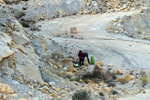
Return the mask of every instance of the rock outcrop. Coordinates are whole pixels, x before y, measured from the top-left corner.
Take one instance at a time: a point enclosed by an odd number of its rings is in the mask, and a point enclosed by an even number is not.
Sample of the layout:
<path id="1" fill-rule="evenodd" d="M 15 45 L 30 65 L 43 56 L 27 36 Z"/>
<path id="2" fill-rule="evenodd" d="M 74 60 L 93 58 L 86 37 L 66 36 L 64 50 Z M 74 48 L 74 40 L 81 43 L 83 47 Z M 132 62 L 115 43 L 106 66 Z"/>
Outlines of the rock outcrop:
<path id="1" fill-rule="evenodd" d="M 118 12 L 123 11 L 125 12 L 130 11 L 134 11 L 137 9 L 139 9 L 144 6 L 149 6 L 149 1 L 130 0 L 111 0 L 54 0 L 56 1 L 50 0 L 43 0 L 45 1 L 37 0 L 29 0 L 31 1 L 27 2 L 28 6 L 26 12 L 26 14 L 24 18 L 26 20 L 36 20 L 36 21 L 40 19 L 47 19 L 52 18 L 63 17 L 73 15 L 91 14 L 105 13 L 108 12 L 108 13 L 113 12 Z"/>
<path id="2" fill-rule="evenodd" d="M 24 77 L 25 78 L 33 80 L 41 80 L 41 76 L 37 66 L 38 66 L 39 59 L 37 55 L 34 53 L 34 49 L 32 47 L 29 42 L 30 42 L 26 35 L 25 36 L 25 32 L 22 26 L 11 14 L 5 5 L 3 4 L 4 3 L 0 4 L 0 45 L 0 53 L 1 69 L 3 65 L 4 67 L 9 69 L 9 66 L 11 69 L 11 66 L 15 66 L 14 69 L 14 71 L 17 71 L 23 75 Z M 14 59 L 11 61 L 7 60 L 11 57 Z M 13 62 L 11 63 L 7 64 L 9 63 L 7 62 Z M 13 72 L 10 74 L 14 74 Z"/>
<path id="3" fill-rule="evenodd" d="M 37 0 L 30 0 L 30 2 L 28 2 L 29 7 L 28 8 L 26 12 L 26 16 L 25 19 L 31 19 L 36 20 L 36 18 L 39 19 L 52 18 L 56 18 L 60 16 L 62 17 L 65 16 L 78 13 L 83 5 L 83 0 L 54 0 L 56 1 L 52 0 L 43 0 L 45 1 Z"/>
<path id="4" fill-rule="evenodd" d="M 131 16 L 126 16 L 122 18 L 117 18 L 117 21 L 115 22 L 113 21 L 107 28 L 108 32 L 110 33 L 121 34 L 126 35 L 133 38 L 142 39 L 150 40 L 149 34 L 150 28 L 150 21 L 149 23 L 150 17 L 149 19 L 150 9 L 148 7 L 144 7 L 141 9 L 142 10 L 136 13 Z"/>

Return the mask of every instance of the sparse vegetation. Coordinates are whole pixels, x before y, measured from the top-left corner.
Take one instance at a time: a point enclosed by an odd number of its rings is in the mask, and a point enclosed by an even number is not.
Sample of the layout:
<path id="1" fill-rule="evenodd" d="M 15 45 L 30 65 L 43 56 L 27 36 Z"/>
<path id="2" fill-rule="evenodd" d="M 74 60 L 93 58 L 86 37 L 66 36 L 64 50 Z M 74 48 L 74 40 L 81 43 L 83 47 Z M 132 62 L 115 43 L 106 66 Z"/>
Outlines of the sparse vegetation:
<path id="1" fill-rule="evenodd" d="M 72 100 L 91 100 L 91 99 L 90 95 L 92 94 L 84 90 L 80 90 L 76 92 L 75 92 L 72 97 Z"/>
<path id="2" fill-rule="evenodd" d="M 29 27 L 31 26 L 27 23 L 23 21 L 21 22 L 19 23 L 21 23 L 23 27 Z"/>
<path id="3" fill-rule="evenodd" d="M 20 2 L 20 0 L 5 0 L 3 1 L 7 4 L 11 4 L 15 3 L 16 4 Z"/>
<path id="4" fill-rule="evenodd" d="M 148 78 L 146 74 L 141 77 L 140 78 L 141 81 L 144 87 L 148 82 Z"/>
<path id="5" fill-rule="evenodd" d="M 111 90 L 110 92 L 114 95 L 118 94 L 119 93 L 115 90 Z"/>
<path id="6" fill-rule="evenodd" d="M 18 19 L 24 16 L 25 16 L 25 12 L 21 11 L 19 13 Z"/>

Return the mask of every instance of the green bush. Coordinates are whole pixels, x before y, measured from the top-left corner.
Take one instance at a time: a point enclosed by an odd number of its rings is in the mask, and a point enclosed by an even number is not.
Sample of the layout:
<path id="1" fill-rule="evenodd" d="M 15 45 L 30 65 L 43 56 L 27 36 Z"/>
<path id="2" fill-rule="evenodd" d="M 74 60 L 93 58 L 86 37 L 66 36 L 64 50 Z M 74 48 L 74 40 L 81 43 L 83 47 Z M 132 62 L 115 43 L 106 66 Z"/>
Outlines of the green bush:
<path id="1" fill-rule="evenodd" d="M 143 85 L 146 85 L 148 83 L 148 79 L 146 74 L 144 75 L 140 78 L 140 79 Z"/>
<path id="2" fill-rule="evenodd" d="M 91 95 L 92 94 L 84 90 L 80 90 L 76 92 L 75 92 L 72 97 L 72 100 L 91 100 L 91 96 L 90 98 Z"/>
<path id="3" fill-rule="evenodd" d="M 115 90 L 113 90 L 110 92 L 114 95 L 118 94 L 119 93 Z"/>
<path id="4" fill-rule="evenodd" d="M 25 12 L 21 11 L 19 13 L 19 18 L 23 17 L 24 15 L 25 17 Z"/>
<path id="5" fill-rule="evenodd" d="M 21 23 L 23 27 L 29 27 L 31 26 L 27 23 L 23 21 L 21 22 L 19 23 Z"/>

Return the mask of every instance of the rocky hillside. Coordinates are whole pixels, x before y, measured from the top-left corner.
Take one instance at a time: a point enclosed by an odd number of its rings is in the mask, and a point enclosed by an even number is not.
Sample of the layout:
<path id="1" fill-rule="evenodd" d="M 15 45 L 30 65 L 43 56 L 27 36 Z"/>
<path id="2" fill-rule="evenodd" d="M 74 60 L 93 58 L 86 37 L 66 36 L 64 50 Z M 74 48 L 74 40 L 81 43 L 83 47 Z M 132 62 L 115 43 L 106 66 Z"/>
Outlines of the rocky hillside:
<path id="1" fill-rule="evenodd" d="M 11 9 L 13 14 L 18 18 L 23 17 L 22 21 L 23 20 L 30 21 L 30 22 L 35 21 L 37 21 L 41 19 L 50 19 L 55 18 L 68 16 L 73 15 L 94 14 L 103 13 L 118 12 L 123 11 L 125 12 L 130 11 L 134 11 L 137 9 L 139 9 L 144 6 L 149 6 L 149 1 L 147 0 L 108 0 L 65 0 L 67 1 L 61 0 L 54 0 L 56 1 L 50 0 L 43 0 L 45 1 L 37 0 L 29 0 L 31 1 L 25 0 L 11 0 L 13 1 L 8 0 L 4 0 L 7 4 L 11 4 L 11 6 L 9 6 Z"/>
<path id="2" fill-rule="evenodd" d="M 21 24 L 15 19 L 7 8 L 5 4 L 0 4 L 0 30 L 1 36 L 0 34 L 1 40 L 0 39 L 1 44 L 0 47 L 1 49 L 0 54 L 1 68 L 7 72 L 5 73 L 8 73 L 10 77 L 15 74 L 19 73 L 19 76 L 15 76 L 13 77 L 19 78 L 22 74 L 24 77 L 25 78 L 35 80 L 37 80 L 42 81 L 40 73 L 38 70 L 38 59 L 39 59 L 37 55 L 35 54 L 33 49 L 30 44 L 29 39 L 26 37 L 25 32 Z M 8 72 L 8 70 L 13 70 L 10 72 Z M 32 75 L 33 72 L 35 72 L 36 73 Z"/>
<path id="3" fill-rule="evenodd" d="M 124 100 L 129 96 L 132 100 L 133 95 L 137 98 L 143 98 L 138 95 L 145 93 L 145 98 L 149 98 L 149 87 L 150 73 L 147 67 L 149 64 L 149 41 L 138 41 L 141 39 L 150 39 L 149 34 L 150 27 L 149 18 L 149 0 L 0 0 L 0 75 L 0 100 L 7 100 L 11 99 L 18 100 L 72 100 L 72 95 L 79 90 L 85 90 L 89 93 L 91 93 L 91 100 L 110 100 L 108 99 L 117 100 Z M 77 68 L 72 65 L 78 62 L 77 54 L 79 50 L 85 50 L 91 55 L 95 55 L 95 65 L 90 64 L 85 60 L 85 65 Z M 124 35 L 130 36 L 125 38 Z M 114 35 L 109 33 L 116 33 Z M 138 39 L 136 41 L 132 38 Z M 123 34 L 121 36 L 117 34 Z M 147 70 L 140 70 L 145 69 Z"/>
<path id="4" fill-rule="evenodd" d="M 150 9 L 145 7 L 146 8 L 144 8 L 140 11 L 136 13 L 135 14 L 130 16 L 126 16 L 123 18 L 118 18 L 114 19 L 112 23 L 109 26 L 108 24 L 107 30 L 111 33 L 121 34 L 126 35 L 133 38 L 142 39 L 150 40 L 150 36 L 149 38 L 150 34 L 149 35 L 150 28 L 150 24 L 149 19 L 150 19 L 149 17 Z"/>

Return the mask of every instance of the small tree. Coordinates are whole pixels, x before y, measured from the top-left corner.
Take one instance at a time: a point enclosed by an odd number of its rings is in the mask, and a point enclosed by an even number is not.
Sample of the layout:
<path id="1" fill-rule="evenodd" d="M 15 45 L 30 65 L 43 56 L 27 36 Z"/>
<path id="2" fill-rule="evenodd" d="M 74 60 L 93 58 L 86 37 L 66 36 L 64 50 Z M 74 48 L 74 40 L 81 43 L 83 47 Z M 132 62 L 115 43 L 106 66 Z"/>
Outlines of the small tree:
<path id="1" fill-rule="evenodd" d="M 78 91 L 77 91 L 73 94 L 72 99 L 73 100 L 91 100 L 91 96 L 90 98 L 91 95 L 92 94 L 84 90 L 80 90 Z"/>

